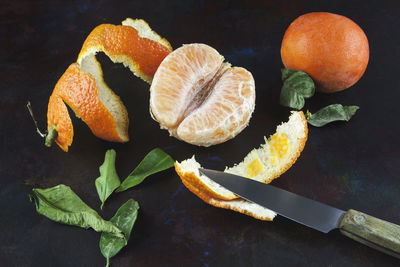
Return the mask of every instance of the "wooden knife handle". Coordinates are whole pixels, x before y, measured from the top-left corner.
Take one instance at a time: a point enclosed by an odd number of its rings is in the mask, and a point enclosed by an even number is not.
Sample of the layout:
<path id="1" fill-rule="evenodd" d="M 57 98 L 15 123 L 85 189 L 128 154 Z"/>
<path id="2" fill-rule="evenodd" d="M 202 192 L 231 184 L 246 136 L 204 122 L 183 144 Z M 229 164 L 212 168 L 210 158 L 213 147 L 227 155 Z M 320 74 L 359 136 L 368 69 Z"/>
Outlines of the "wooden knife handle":
<path id="1" fill-rule="evenodd" d="M 345 213 L 341 219 L 339 226 L 341 233 L 359 242 L 400 259 L 400 226 L 374 217 L 355 210 L 350 209 Z"/>

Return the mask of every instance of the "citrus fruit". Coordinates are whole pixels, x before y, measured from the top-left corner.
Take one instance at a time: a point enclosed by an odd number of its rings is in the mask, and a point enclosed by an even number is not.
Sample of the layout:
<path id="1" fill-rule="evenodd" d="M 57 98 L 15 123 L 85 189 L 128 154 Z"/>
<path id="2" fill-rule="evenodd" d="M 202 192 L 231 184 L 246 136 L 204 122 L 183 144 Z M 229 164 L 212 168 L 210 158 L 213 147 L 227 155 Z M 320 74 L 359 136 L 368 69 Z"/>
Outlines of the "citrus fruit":
<path id="1" fill-rule="evenodd" d="M 150 106 L 152 115 L 160 124 L 161 128 L 168 130 L 172 136 L 191 144 L 202 146 L 208 146 L 224 142 L 236 136 L 247 126 L 255 106 L 255 84 L 251 73 L 242 67 L 233 67 L 228 63 L 224 63 L 224 58 L 213 48 L 204 44 L 189 44 L 176 49 L 163 60 L 156 72 L 150 88 Z"/>
<path id="2" fill-rule="evenodd" d="M 277 127 L 276 131 L 269 139 L 265 139 L 265 143 L 260 148 L 252 150 L 240 163 L 224 170 L 226 172 L 246 177 L 265 183 L 269 183 L 274 179 L 278 177 L 293 165 L 304 148 L 308 134 L 307 122 L 302 111 L 295 111 L 290 116 L 288 122 L 282 124 Z M 248 207 L 248 202 L 240 199 L 232 192 L 224 188 L 199 172 L 200 165 L 193 157 L 180 162 L 175 162 L 175 169 L 185 186 L 204 201 L 214 206 L 232 209 L 247 214 L 249 213 Z M 250 216 L 258 218 L 257 213 Z M 229 202 L 233 200 L 240 202 Z M 273 216 L 268 218 L 272 220 Z M 265 211 L 260 211 L 264 214 Z M 253 205 L 251 209 L 255 208 Z M 260 215 L 260 217 L 267 218 Z"/>
<path id="3" fill-rule="evenodd" d="M 363 75 L 367 66 L 369 58 L 369 47 L 367 37 L 361 28 L 354 22 L 348 18 L 340 15 L 323 12 L 315 12 L 303 15 L 299 17 L 291 23 L 284 35 L 281 47 L 281 57 L 284 65 L 287 68 L 303 71 L 310 75 L 317 84 L 317 90 L 328 93 L 344 90 L 357 82 Z"/>
<path id="4" fill-rule="evenodd" d="M 95 56 L 99 52 L 104 52 L 114 63 L 122 63 L 126 66 L 137 76 L 150 83 L 156 70 L 161 62 L 172 50 L 170 44 L 153 31 L 145 21 L 139 19 L 133 20 L 128 18 L 119 25 L 103 24 L 96 27 L 89 35 L 84 43 L 76 63 L 72 63 L 57 83 L 49 100 L 47 117 L 48 129 L 55 125 L 58 135 L 55 141 L 64 151 L 68 151 L 68 147 L 72 144 L 73 136 L 73 128 L 66 104 L 87 124 L 95 136 L 105 140 L 117 142 L 125 142 L 129 141 L 128 132 L 129 119 L 126 109 L 119 97 L 110 89 L 104 81 L 101 67 Z"/>

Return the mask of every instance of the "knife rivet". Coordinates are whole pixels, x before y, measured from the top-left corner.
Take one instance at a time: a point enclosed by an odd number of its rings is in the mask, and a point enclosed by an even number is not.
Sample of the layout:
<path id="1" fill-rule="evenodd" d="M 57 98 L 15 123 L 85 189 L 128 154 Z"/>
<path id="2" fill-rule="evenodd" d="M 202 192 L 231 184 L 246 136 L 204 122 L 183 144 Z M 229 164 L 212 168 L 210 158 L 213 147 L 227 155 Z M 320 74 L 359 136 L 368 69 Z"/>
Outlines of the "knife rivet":
<path id="1" fill-rule="evenodd" d="M 361 223 L 365 222 L 365 217 L 362 215 L 354 215 L 354 217 L 353 217 L 355 222 L 357 223 Z"/>

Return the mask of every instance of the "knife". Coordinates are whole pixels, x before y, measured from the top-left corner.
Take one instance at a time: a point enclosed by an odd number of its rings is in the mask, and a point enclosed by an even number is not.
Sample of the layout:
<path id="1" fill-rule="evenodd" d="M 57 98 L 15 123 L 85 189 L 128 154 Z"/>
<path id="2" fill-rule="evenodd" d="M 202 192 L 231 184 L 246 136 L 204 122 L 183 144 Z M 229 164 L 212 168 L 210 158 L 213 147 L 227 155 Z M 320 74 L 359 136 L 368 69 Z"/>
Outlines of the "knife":
<path id="1" fill-rule="evenodd" d="M 358 211 L 350 209 L 347 212 L 313 200 L 303 197 L 282 189 L 247 178 L 219 171 L 199 168 L 199 171 L 209 178 L 242 198 L 259 205 L 272 210 L 280 215 L 314 229 L 327 233 L 334 229 L 339 228 L 341 233 L 359 242 L 397 258 L 400 258 L 400 226 L 374 217 Z"/>

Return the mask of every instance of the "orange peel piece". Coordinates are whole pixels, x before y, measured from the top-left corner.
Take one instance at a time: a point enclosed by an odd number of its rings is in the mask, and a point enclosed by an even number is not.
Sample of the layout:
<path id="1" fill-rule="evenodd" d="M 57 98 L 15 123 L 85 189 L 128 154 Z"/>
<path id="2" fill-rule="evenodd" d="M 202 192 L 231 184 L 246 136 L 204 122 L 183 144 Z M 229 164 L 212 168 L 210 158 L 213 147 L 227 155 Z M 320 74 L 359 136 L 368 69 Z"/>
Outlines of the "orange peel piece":
<path id="1" fill-rule="evenodd" d="M 172 48 L 168 41 L 155 33 L 145 21 L 140 19 L 135 20 L 128 18 L 119 25 L 103 24 L 96 27 L 89 35 L 86 39 L 78 56 L 77 63 L 84 67 L 86 58 L 93 56 L 99 52 L 103 52 L 115 63 L 121 63 L 128 68 L 137 76 L 150 84 L 156 71 L 161 62 L 172 50 Z"/>
<path id="2" fill-rule="evenodd" d="M 266 183 L 270 183 L 274 179 L 278 177 L 289 169 L 295 162 L 304 148 L 308 135 L 307 121 L 302 111 L 291 112 L 288 122 L 283 123 L 277 127 L 276 133 L 271 136 L 260 148 L 252 150 L 244 159 L 241 163 L 237 164 L 230 168 L 226 168 L 225 172 L 231 173 Z M 175 162 L 175 169 L 185 186 L 192 192 L 208 204 L 218 207 L 229 209 L 243 213 L 262 220 L 272 220 L 275 213 L 258 205 L 254 204 L 240 198 L 232 192 L 226 189 L 199 172 L 200 165 L 193 157 L 180 162 Z"/>
<path id="3" fill-rule="evenodd" d="M 104 81 L 101 67 L 95 56 L 99 52 L 103 52 L 115 63 L 122 63 L 130 69 L 134 74 L 147 82 L 151 83 L 153 76 L 162 60 L 171 52 L 172 48 L 168 41 L 154 32 L 144 20 L 139 19 L 135 20 L 128 18 L 119 25 L 103 24 L 96 27 L 86 39 L 78 56 L 77 62 L 70 65 L 57 83 L 49 100 L 47 117 L 49 130 L 53 124 L 57 128 L 58 135 L 55 141 L 63 151 L 68 151 L 68 147 L 72 144 L 74 134 L 71 119 L 66 104 L 88 125 L 94 135 L 104 140 L 116 142 L 129 142 L 128 131 L 129 121 L 126 109 L 119 97 L 110 89 Z"/>
<path id="4" fill-rule="evenodd" d="M 272 221 L 276 215 L 276 213 L 272 211 L 257 204 L 247 201 L 243 199 L 225 200 L 215 198 L 202 189 L 194 182 L 196 174 L 193 172 L 187 172 L 181 168 L 179 164 L 175 163 L 175 169 L 180 177 L 183 184 L 193 193 L 205 202 L 215 207 L 220 208 L 232 210 L 255 218 L 261 220 L 268 221 Z"/>

